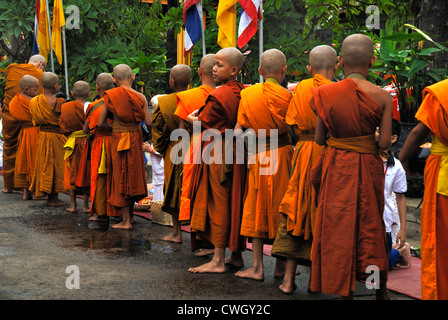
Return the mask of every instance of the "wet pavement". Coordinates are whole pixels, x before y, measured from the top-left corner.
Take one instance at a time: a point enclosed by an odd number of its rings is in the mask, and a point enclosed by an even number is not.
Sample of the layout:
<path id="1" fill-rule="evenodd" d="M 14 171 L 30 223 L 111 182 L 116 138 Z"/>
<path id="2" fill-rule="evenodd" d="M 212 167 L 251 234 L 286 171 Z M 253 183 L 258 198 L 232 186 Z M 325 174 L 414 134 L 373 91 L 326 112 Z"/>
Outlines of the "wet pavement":
<path id="1" fill-rule="evenodd" d="M 273 278 L 275 260 L 268 256 L 264 256 L 265 270 L 265 281 L 257 281 L 237 278 L 233 274 L 238 270 L 230 267 L 225 274 L 192 274 L 187 271 L 189 267 L 196 266 L 208 261 L 210 257 L 196 257 L 190 250 L 190 234 L 183 231 L 183 244 L 176 244 L 159 240 L 170 231 L 170 227 L 154 224 L 148 220 L 137 216 L 132 230 L 115 230 L 103 225 L 88 221 L 88 214 L 82 213 L 80 208 L 82 201 L 78 198 L 78 213 L 68 213 L 64 207 L 54 208 L 45 207 L 44 200 L 22 201 L 20 193 L 6 194 L 0 193 L 0 300 L 144 300 L 197 301 L 213 300 L 282 301 L 286 303 L 301 300 L 336 300 L 340 297 L 323 294 L 308 293 L 307 289 L 309 276 L 309 267 L 299 266 L 302 273 L 296 277 L 297 288 L 291 296 L 281 293 L 278 288 L 283 279 Z M 361 283 L 356 283 L 355 300 L 373 300 L 374 292 Z M 392 300 L 413 300 L 415 299 L 391 291 L 390 295 Z M 248 250 L 244 252 L 246 267 L 252 264 L 252 252 Z M 68 195 L 61 193 L 60 198 L 65 201 L 70 201 Z M 0 175 L 0 186 L 4 178 Z"/>

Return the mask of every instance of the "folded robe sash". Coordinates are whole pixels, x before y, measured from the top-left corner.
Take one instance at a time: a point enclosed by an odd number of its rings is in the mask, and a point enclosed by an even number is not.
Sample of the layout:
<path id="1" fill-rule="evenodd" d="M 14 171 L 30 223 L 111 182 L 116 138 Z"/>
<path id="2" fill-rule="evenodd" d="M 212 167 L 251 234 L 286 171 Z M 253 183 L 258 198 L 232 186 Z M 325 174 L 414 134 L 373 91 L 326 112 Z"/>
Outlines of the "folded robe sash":
<path id="1" fill-rule="evenodd" d="M 67 141 L 64 146 L 65 151 L 64 160 L 70 157 L 72 154 L 74 150 L 76 141 L 76 138 L 80 138 L 88 136 L 81 130 L 73 132 L 68 136 Z"/>
<path id="2" fill-rule="evenodd" d="M 441 194 L 448 197 L 448 147 L 444 145 L 440 142 L 436 136 L 433 137 L 431 148 L 431 154 L 438 155 L 442 156 L 439 170 L 437 184 L 437 193 Z"/>

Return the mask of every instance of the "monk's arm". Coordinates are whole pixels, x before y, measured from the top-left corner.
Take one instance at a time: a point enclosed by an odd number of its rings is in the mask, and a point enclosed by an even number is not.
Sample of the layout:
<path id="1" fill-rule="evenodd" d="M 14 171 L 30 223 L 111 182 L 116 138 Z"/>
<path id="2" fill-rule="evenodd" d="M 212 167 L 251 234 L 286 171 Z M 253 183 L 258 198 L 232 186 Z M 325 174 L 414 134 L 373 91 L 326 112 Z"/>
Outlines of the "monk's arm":
<path id="1" fill-rule="evenodd" d="M 317 116 L 316 124 L 315 141 L 318 145 L 324 146 L 326 143 L 327 137 L 327 133 L 328 131 L 323 122 L 319 116 Z"/>
<path id="2" fill-rule="evenodd" d="M 407 173 L 410 173 L 409 161 L 412 156 L 419 148 L 425 141 L 431 133 L 430 129 L 424 124 L 422 122 L 418 122 L 416 126 L 409 134 L 407 138 L 399 155 L 399 159 L 402 163 L 403 167 Z"/>
<path id="3" fill-rule="evenodd" d="M 90 130 L 89 126 L 89 122 L 87 121 L 86 120 L 83 127 L 83 131 L 85 134 L 89 134 Z"/>
<path id="4" fill-rule="evenodd" d="M 145 101 L 144 109 L 144 113 L 145 123 L 149 130 L 150 130 L 151 126 L 152 126 L 152 122 L 151 115 L 150 115 L 147 101 Z"/>
<path id="5" fill-rule="evenodd" d="M 103 107 L 99 116 L 98 121 L 98 127 L 99 127 L 106 130 L 110 130 L 110 126 L 108 122 L 107 121 L 108 116 L 110 112 L 107 108 L 108 107 Z"/>
<path id="6" fill-rule="evenodd" d="M 391 147 L 392 121 L 392 101 L 388 92 L 384 91 L 383 93 L 384 97 L 384 103 L 383 112 L 381 120 L 379 127 L 380 131 L 379 132 L 378 145 L 379 149 L 387 150 Z"/>
<path id="7" fill-rule="evenodd" d="M 396 243 L 399 244 L 398 249 L 402 248 L 405 245 L 406 241 L 406 223 L 407 219 L 406 208 L 406 203 L 405 194 L 403 193 L 397 193 L 396 196 L 397 205 L 399 214 L 400 224 L 400 229 L 397 235 Z"/>

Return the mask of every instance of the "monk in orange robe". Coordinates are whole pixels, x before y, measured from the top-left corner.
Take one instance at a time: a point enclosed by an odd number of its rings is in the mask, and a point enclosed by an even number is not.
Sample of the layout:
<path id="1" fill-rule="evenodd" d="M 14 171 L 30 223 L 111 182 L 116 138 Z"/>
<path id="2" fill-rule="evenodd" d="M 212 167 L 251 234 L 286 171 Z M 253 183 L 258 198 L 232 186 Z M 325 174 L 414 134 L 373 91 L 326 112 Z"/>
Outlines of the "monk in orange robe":
<path id="1" fill-rule="evenodd" d="M 88 83 L 84 81 L 75 82 L 71 93 L 74 100 L 64 103 L 61 107 L 60 125 L 62 133 L 67 136 L 67 142 L 64 147 L 65 151 L 64 157 L 65 161 L 64 179 L 63 183 L 64 189 L 69 191 L 71 201 L 70 206 L 66 210 L 70 212 L 76 212 L 77 208 L 77 204 L 76 197 L 79 192 L 83 195 L 83 213 L 89 213 L 89 194 L 87 188 L 82 189 L 75 186 L 76 179 L 79 169 L 79 165 L 87 138 L 86 134 L 83 131 L 85 120 L 84 107 L 90 95 L 90 87 Z"/>
<path id="2" fill-rule="evenodd" d="M 291 173 L 285 194 L 279 207 L 279 212 L 283 215 L 278 232 L 271 251 L 272 256 L 286 260 L 284 279 L 279 289 L 288 295 L 295 290 L 295 276 L 297 272 L 297 263 L 309 264 L 313 233 L 317 210 L 315 203 L 315 194 L 309 175 L 311 169 L 323 148 L 314 141 L 316 121 L 316 115 L 310 107 L 310 102 L 312 98 L 312 88 L 321 86 L 330 83 L 334 77 L 338 67 L 336 51 L 331 46 L 323 45 L 310 50 L 308 71 L 312 78 L 301 81 L 294 89 L 293 96 L 288 109 L 285 120 L 293 129 L 297 141 L 294 153 Z"/>
<path id="3" fill-rule="evenodd" d="M 112 126 L 112 134 L 110 146 L 110 151 L 112 159 L 112 177 L 110 201 L 112 205 L 120 209 L 122 216 L 122 221 L 112 226 L 112 228 L 127 229 L 132 229 L 133 213 L 134 203 L 142 199 L 148 195 L 143 151 L 142 147 L 143 141 L 143 137 L 140 123 L 145 122 L 148 128 L 151 129 L 151 119 L 148 108 L 148 103 L 146 97 L 142 94 L 132 89 L 132 84 L 136 77 L 129 66 L 124 64 L 120 64 L 115 67 L 113 71 L 113 76 L 118 87 L 106 91 L 103 96 L 105 106 L 102 110 L 98 121 L 98 125 L 104 128 L 108 128 L 107 119 L 109 118 L 113 119 Z"/>
<path id="4" fill-rule="evenodd" d="M 312 182 L 318 194 L 318 210 L 313 237 L 310 290 L 332 294 L 336 294 L 348 299 L 352 299 L 356 280 L 366 279 L 372 273 L 368 266 L 376 266 L 379 273 L 379 287 L 376 291 L 376 299 L 388 299 L 387 289 L 388 253 L 383 215 L 384 203 L 384 177 L 383 164 L 379 155 L 379 149 L 386 150 L 391 144 L 392 103 L 388 92 L 365 80 L 370 68 L 374 64 L 373 43 L 369 37 L 359 34 L 353 34 L 343 41 L 339 62 L 345 73 L 346 79 L 339 82 L 313 88 L 313 98 L 311 106 L 317 115 L 315 141 L 320 145 L 327 145 L 312 169 Z M 375 138 L 376 127 L 380 128 L 378 143 Z"/>
<path id="5" fill-rule="evenodd" d="M 212 137 L 203 136 L 201 151 L 202 155 L 200 164 L 195 164 L 190 191 L 191 203 L 191 229 L 199 239 L 205 239 L 214 245 L 214 256 L 210 262 L 188 269 L 193 273 L 202 273 L 206 272 L 221 273 L 226 271 L 226 263 L 243 265 L 241 252 L 244 248 L 244 238 L 240 236 L 241 217 L 246 173 L 246 163 L 238 164 L 233 153 L 234 159 L 225 159 L 226 146 L 225 135 L 227 130 L 233 130 L 237 122 L 237 115 L 241 90 L 245 87 L 236 78 L 243 65 L 243 57 L 239 49 L 229 47 L 220 50 L 214 57 L 213 79 L 221 85 L 209 94 L 204 107 L 200 109 L 197 119 L 201 122 L 203 134 L 212 133 Z M 227 246 L 232 252 L 230 259 L 225 259 L 225 250 Z M 230 145 L 226 148 L 233 148 L 232 139 Z M 193 246 L 192 251 L 197 250 Z"/>
<path id="6" fill-rule="evenodd" d="M 20 64 L 14 63 L 5 68 L 5 78 L 6 82 L 5 91 L 5 96 L 3 101 L 2 114 L 2 134 L 4 138 L 3 151 L 3 168 L 4 188 L 2 191 L 5 193 L 10 193 L 14 189 L 14 179 L 15 159 L 16 155 L 18 138 L 21 128 L 19 124 L 11 115 L 9 109 L 9 103 L 21 90 L 19 82 L 24 75 L 32 75 L 40 81 L 47 64 L 45 58 L 39 55 L 33 55 L 27 64 Z M 38 93 L 39 95 L 43 91 L 42 86 L 40 86 Z"/>
<path id="7" fill-rule="evenodd" d="M 99 117 L 104 106 L 104 101 L 103 96 L 106 91 L 114 88 L 114 81 L 112 75 L 108 73 L 100 73 L 96 80 L 96 91 L 99 99 L 89 104 L 85 112 L 86 119 L 83 130 L 89 137 L 89 142 L 85 145 L 80 166 L 81 168 L 77 177 L 76 186 L 90 186 L 90 198 L 91 200 L 89 221 L 109 222 L 109 217 L 117 217 L 121 216 L 121 212 L 111 205 L 110 196 L 112 176 L 111 165 L 112 160 L 110 152 L 110 141 L 112 133 L 112 120 L 108 118 L 108 125 L 106 130 L 98 126 Z"/>
<path id="8" fill-rule="evenodd" d="M 20 81 L 20 86 L 23 92 L 16 95 L 9 104 L 10 113 L 13 118 L 20 123 L 21 130 L 19 136 L 15 165 L 14 184 L 15 188 L 22 188 L 23 192 L 23 200 L 28 200 L 32 198 L 29 189 L 34 171 L 35 156 L 36 152 L 37 138 L 39 132 L 39 128 L 34 126 L 32 122 L 31 114 L 29 110 L 29 101 L 38 94 L 40 83 L 38 79 L 30 75 L 24 75 Z"/>
<path id="9" fill-rule="evenodd" d="M 193 131 L 193 123 L 190 122 L 189 115 L 203 107 L 209 94 L 217 87 L 213 79 L 213 67 L 215 54 L 207 54 L 201 59 L 198 71 L 198 75 L 201 82 L 200 86 L 195 88 L 177 93 L 177 106 L 175 114 L 179 119 L 179 129 L 188 131 L 190 138 L 188 149 L 183 165 L 182 178 L 182 188 L 180 201 L 179 220 L 183 223 L 189 223 L 190 219 L 190 204 L 191 200 L 188 196 L 191 183 L 191 178 L 194 166 L 193 149 L 195 145 L 197 151 L 200 146 L 200 142 L 198 145 L 199 135 Z M 199 248 L 196 255 L 201 256 L 211 254 L 214 252 L 211 244 L 207 244 L 204 248 Z M 195 241 L 193 236 L 192 241 Z"/>
<path id="10" fill-rule="evenodd" d="M 191 70 L 189 66 L 182 64 L 178 64 L 173 67 L 170 72 L 169 84 L 173 92 L 158 98 L 158 103 L 152 115 L 152 140 L 155 151 L 162 155 L 164 162 L 164 196 L 162 206 L 162 210 L 172 216 L 173 228 L 172 233 L 162 238 L 162 240 L 178 243 L 182 243 L 181 225 L 179 221 L 179 214 L 182 180 L 182 173 L 183 161 L 172 161 L 177 158 L 182 149 L 179 149 L 181 139 L 173 139 L 171 136 L 173 132 L 179 128 L 179 119 L 175 114 L 177 106 L 177 99 L 176 95 L 180 92 L 187 90 L 191 82 Z"/>
<path id="11" fill-rule="evenodd" d="M 248 173 L 241 227 L 241 235 L 252 239 L 253 249 L 253 266 L 246 270 L 238 271 L 235 275 L 242 278 L 247 278 L 264 281 L 263 247 L 265 242 L 271 241 L 275 238 L 281 219 L 281 215 L 278 210 L 286 188 L 290 173 L 293 150 L 289 133 L 290 129 L 285 120 L 286 115 L 291 98 L 291 93 L 280 85 L 286 74 L 286 58 L 282 52 L 276 49 L 269 49 L 262 54 L 259 72 L 264 78 L 266 82 L 256 84 L 241 91 L 241 99 L 238 111 L 238 121 L 235 130 L 250 129 L 257 139 L 254 153 L 249 160 Z M 279 267 L 276 263 L 275 275 L 279 271 Z"/>
<path id="12" fill-rule="evenodd" d="M 409 160 L 426 140 L 428 136 L 432 136 L 431 154 L 426 161 L 424 173 L 424 183 L 425 187 L 421 212 L 421 277 L 422 299 L 427 300 L 448 300 L 448 253 L 447 249 L 448 241 L 447 235 L 448 229 L 448 125 L 447 121 L 448 115 L 448 101 L 447 97 L 448 79 L 427 87 L 423 91 L 423 101 L 416 115 L 418 122 L 416 126 L 410 133 L 399 155 L 400 160 L 408 174 L 412 175 L 409 165 Z"/>
<path id="13" fill-rule="evenodd" d="M 46 204 L 49 206 L 63 206 L 68 204 L 59 199 L 59 193 L 64 191 L 63 185 L 64 171 L 64 148 L 67 138 L 63 135 L 59 124 L 59 120 L 61 112 L 61 107 L 65 100 L 64 98 L 56 98 L 56 94 L 60 88 L 58 76 L 51 72 L 45 72 L 42 76 L 41 82 L 44 89 L 43 93 L 31 99 L 29 106 L 34 125 L 39 126 L 40 128 L 37 141 L 35 168 L 31 185 L 29 189 L 34 192 L 36 197 L 40 197 L 48 195 L 48 200 Z"/>

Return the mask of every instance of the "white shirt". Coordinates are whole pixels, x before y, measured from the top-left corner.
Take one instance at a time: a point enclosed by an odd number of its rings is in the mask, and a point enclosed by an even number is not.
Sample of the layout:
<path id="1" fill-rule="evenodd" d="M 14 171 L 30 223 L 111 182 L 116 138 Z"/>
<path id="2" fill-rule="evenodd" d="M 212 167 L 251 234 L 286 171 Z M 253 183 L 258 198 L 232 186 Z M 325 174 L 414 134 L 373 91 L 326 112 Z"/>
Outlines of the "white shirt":
<path id="1" fill-rule="evenodd" d="M 401 163 L 398 159 L 394 158 L 395 165 L 389 164 L 388 166 L 387 160 L 384 164 L 385 178 L 385 188 L 384 192 L 385 198 L 385 204 L 383 216 L 384 221 L 386 228 L 386 232 L 391 232 L 391 227 L 394 221 L 394 213 L 396 209 L 395 196 L 391 193 L 404 193 L 407 191 L 407 187 L 406 174 L 403 168 Z"/>

